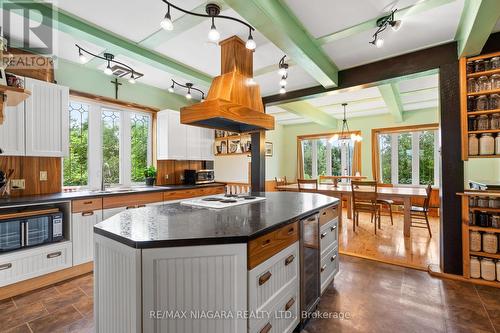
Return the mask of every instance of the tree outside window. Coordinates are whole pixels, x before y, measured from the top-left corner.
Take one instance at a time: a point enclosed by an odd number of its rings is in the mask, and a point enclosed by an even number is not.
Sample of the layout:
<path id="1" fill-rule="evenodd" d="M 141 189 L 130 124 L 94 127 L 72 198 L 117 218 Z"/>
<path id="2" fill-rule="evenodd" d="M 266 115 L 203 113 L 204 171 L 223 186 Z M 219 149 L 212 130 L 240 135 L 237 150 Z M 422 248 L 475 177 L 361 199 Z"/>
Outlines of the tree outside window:
<path id="1" fill-rule="evenodd" d="M 84 186 L 88 184 L 88 145 L 89 123 L 89 106 L 90 105 L 71 101 L 69 105 L 69 123 L 70 127 L 69 132 L 69 155 L 63 159 L 63 182 L 64 186 Z"/>

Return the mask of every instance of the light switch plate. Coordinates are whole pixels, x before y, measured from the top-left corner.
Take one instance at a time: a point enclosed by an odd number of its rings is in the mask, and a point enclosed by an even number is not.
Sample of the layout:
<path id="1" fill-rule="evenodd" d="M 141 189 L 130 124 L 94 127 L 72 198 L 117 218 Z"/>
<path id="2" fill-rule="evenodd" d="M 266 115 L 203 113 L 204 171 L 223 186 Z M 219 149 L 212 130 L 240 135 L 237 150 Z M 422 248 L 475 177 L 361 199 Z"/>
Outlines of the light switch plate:
<path id="1" fill-rule="evenodd" d="M 25 179 L 12 179 L 11 183 L 11 187 L 14 189 L 25 189 Z"/>
<path id="2" fill-rule="evenodd" d="M 47 181 L 47 171 L 40 171 L 40 181 Z"/>

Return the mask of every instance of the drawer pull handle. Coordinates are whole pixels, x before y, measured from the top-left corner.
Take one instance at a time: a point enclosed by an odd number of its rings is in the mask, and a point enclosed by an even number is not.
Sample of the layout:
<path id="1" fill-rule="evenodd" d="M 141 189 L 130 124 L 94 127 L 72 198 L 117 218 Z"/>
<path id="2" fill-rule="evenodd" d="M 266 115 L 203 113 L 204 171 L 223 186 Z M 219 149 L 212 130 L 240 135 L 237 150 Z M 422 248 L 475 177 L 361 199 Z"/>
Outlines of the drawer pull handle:
<path id="1" fill-rule="evenodd" d="M 315 221 L 316 219 L 316 217 L 314 216 L 311 217 L 306 220 L 309 221 Z"/>
<path id="2" fill-rule="evenodd" d="M 332 226 L 330 229 L 332 232 L 338 227 L 336 226 Z"/>
<path id="3" fill-rule="evenodd" d="M 290 256 L 286 258 L 285 262 L 285 266 L 287 266 L 293 262 L 295 258 L 295 256 L 294 255 L 290 255 Z"/>
<path id="4" fill-rule="evenodd" d="M 85 211 L 87 212 L 82 212 L 82 216 L 90 216 L 94 215 L 94 211 Z"/>
<path id="5" fill-rule="evenodd" d="M 92 204 L 94 202 L 92 201 L 84 201 L 83 204 L 88 205 L 88 204 Z"/>
<path id="6" fill-rule="evenodd" d="M 292 298 L 286 303 L 285 307 L 285 311 L 287 311 L 294 305 L 295 301 L 295 300 L 296 299 Z"/>
<path id="7" fill-rule="evenodd" d="M 272 330 L 272 325 L 269 323 L 267 323 L 265 327 L 264 325 L 264 328 L 258 333 L 266 333 L 270 332 L 271 328 Z"/>
<path id="8" fill-rule="evenodd" d="M 332 263 L 335 259 L 336 259 L 337 255 L 333 255 L 330 260 L 331 260 Z"/>
<path id="9" fill-rule="evenodd" d="M 290 235 L 294 233 L 295 229 L 295 227 L 294 229 L 293 227 L 288 230 L 288 235 Z"/>
<path id="10" fill-rule="evenodd" d="M 321 272 L 324 272 L 326 268 L 326 265 L 323 265 L 320 269 Z"/>
<path id="11" fill-rule="evenodd" d="M 322 233 L 320 237 L 322 238 L 320 239 L 322 239 L 327 236 L 327 233 L 325 232 L 323 233 Z"/>
<path id="12" fill-rule="evenodd" d="M 127 210 L 131 209 L 135 209 L 137 207 L 135 206 L 127 206 L 126 209 Z"/>
<path id="13" fill-rule="evenodd" d="M 267 239 L 262 242 L 262 247 L 264 247 L 270 244 L 271 243 L 271 239 Z"/>
<path id="14" fill-rule="evenodd" d="M 147 207 L 146 206 L 146 205 L 138 205 L 137 208 Z"/>
<path id="15" fill-rule="evenodd" d="M 56 251 L 58 252 L 55 252 L 47 254 L 47 258 L 50 259 L 58 257 L 62 255 L 62 252 L 60 251 Z"/>
<path id="16" fill-rule="evenodd" d="M 259 286 L 260 286 L 264 284 L 271 278 L 272 274 L 268 271 L 265 273 L 261 276 L 260 275 L 259 282 Z"/>
<path id="17" fill-rule="evenodd" d="M 321 214 L 324 216 L 328 213 L 325 211 Z"/>
<path id="18" fill-rule="evenodd" d="M 4 264 L 0 265 L 0 270 L 6 270 L 12 268 L 12 263 L 6 263 L 8 264 Z"/>

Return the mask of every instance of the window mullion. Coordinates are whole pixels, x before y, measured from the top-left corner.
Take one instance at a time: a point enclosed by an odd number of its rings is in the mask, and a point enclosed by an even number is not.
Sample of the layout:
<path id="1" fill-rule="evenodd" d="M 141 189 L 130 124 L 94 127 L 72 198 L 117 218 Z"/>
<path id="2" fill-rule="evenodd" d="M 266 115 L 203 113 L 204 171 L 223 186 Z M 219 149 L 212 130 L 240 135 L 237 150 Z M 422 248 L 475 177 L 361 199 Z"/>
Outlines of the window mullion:
<path id="1" fill-rule="evenodd" d="M 312 175 L 311 175 L 313 179 L 317 178 L 318 174 L 318 163 L 317 159 L 318 147 L 318 141 L 316 140 L 312 140 Z"/>
<path id="2" fill-rule="evenodd" d="M 419 140 L 421 132 L 412 132 L 412 185 L 419 185 L 419 173 L 420 175 L 419 169 L 420 153 L 420 149 Z"/>
<path id="3" fill-rule="evenodd" d="M 332 174 L 332 145 L 330 141 L 328 140 L 326 144 L 326 175 L 331 176 Z"/>
<path id="4" fill-rule="evenodd" d="M 398 154 L 398 144 L 399 146 L 398 137 L 398 133 L 392 133 L 391 136 L 391 182 L 394 186 L 395 185 L 399 184 L 399 173 Z"/>
<path id="5" fill-rule="evenodd" d="M 131 123 L 130 116 L 131 118 L 131 113 L 127 111 L 121 111 L 120 118 L 120 184 L 126 186 L 130 186 L 131 182 Z"/>
<path id="6" fill-rule="evenodd" d="M 99 189 L 101 185 L 102 173 L 102 130 L 101 132 L 102 122 L 101 108 L 98 104 L 90 103 L 89 116 L 88 143 L 88 180 L 89 188 L 94 189 Z"/>

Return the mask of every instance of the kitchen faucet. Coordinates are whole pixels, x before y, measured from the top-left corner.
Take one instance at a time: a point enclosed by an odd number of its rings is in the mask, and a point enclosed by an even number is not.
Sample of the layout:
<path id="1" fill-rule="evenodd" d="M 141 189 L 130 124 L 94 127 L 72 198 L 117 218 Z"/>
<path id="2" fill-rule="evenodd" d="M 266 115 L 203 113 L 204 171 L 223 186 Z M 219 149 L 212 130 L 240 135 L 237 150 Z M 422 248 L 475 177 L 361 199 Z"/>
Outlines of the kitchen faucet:
<path id="1" fill-rule="evenodd" d="M 111 177 L 111 172 L 110 167 L 108 163 L 104 163 L 103 162 L 101 172 L 102 170 L 101 185 L 101 191 L 106 191 L 106 186 L 105 179 L 106 175 L 109 177 Z"/>

